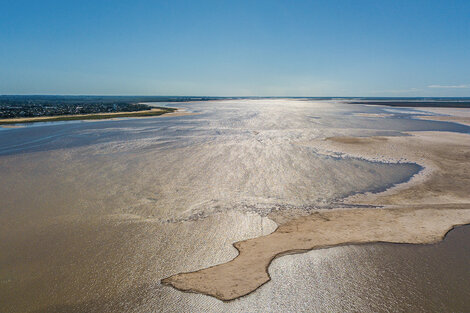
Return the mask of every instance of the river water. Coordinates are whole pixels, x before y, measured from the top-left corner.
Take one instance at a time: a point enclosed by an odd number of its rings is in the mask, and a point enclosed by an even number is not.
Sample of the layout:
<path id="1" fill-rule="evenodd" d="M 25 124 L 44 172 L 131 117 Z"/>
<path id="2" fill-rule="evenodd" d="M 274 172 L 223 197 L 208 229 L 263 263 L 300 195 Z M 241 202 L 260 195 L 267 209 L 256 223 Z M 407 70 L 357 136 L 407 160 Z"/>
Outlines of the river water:
<path id="1" fill-rule="evenodd" d="M 437 130 L 469 132 L 469 127 L 455 124 L 411 119 L 412 110 L 400 110 L 387 117 L 368 117 L 354 115 L 358 113 L 391 113 L 383 108 L 332 101 L 289 99 L 252 99 L 182 103 L 177 105 L 197 115 L 118 120 L 39 123 L 20 128 L 0 129 L 0 252 L 0 306 L 4 312 L 149 312 L 213 312 L 366 311 L 465 311 L 469 306 L 469 231 L 465 227 L 453 231 L 443 243 L 431 246 L 391 245 L 372 245 L 340 247 L 283 257 L 274 261 L 270 269 L 273 280 L 246 297 L 227 303 L 203 295 L 184 293 L 159 284 L 160 279 L 179 272 L 195 270 L 227 261 L 237 255 L 232 242 L 271 233 L 277 226 L 265 216 L 274 210 L 329 208 L 337 206 L 344 197 L 358 192 L 379 191 L 407 180 L 422 168 L 413 163 L 385 164 L 350 158 L 345 159 L 321 154 L 309 143 L 313 140 L 338 135 L 360 136 L 381 135 L 400 135 L 402 131 Z"/>

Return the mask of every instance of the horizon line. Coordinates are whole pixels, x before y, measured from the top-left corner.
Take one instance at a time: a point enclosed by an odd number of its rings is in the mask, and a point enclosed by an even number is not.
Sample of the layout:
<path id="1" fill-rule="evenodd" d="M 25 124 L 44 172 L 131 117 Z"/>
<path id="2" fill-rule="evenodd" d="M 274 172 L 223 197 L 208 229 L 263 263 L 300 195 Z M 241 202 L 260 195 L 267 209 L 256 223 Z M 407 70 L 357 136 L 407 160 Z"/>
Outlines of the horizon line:
<path id="1" fill-rule="evenodd" d="M 128 94 L 40 94 L 35 93 L 31 94 L 0 94 L 0 97 L 23 96 L 50 96 L 73 97 L 153 97 L 184 98 L 394 98 L 398 99 L 413 98 L 446 98 L 463 99 L 467 98 L 470 99 L 470 95 L 468 96 L 341 96 L 274 96 L 265 95 L 251 96 L 243 96 L 239 95 L 223 96 L 201 95 L 150 95 Z"/>

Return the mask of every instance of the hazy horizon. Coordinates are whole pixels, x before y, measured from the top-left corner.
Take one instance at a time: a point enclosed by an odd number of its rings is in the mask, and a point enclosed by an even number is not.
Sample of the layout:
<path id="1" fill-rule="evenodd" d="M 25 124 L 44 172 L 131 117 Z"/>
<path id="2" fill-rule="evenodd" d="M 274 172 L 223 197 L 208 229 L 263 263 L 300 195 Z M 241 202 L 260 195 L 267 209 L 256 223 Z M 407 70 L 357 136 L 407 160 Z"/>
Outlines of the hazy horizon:
<path id="1" fill-rule="evenodd" d="M 48 1 L 7 1 L 0 13 L 0 34 L 3 44 L 0 50 L 0 94 L 122 95 L 237 96 L 323 97 L 327 96 L 358 97 L 470 97 L 470 18 L 470 2 L 466 1 L 337 1 L 298 1 L 293 5 L 285 1 L 242 1 L 232 2 L 206 1 L 195 2 L 189 1 L 115 1 L 111 4 L 104 1 Z"/>
<path id="2" fill-rule="evenodd" d="M 28 94 L 0 94 L 0 97 L 77 97 L 127 97 L 164 98 L 217 98 L 221 99 L 228 98 L 280 98 L 278 99 L 287 98 L 323 99 L 470 99 L 470 96 L 350 96 L 346 95 L 326 96 L 276 96 L 264 95 L 254 96 L 232 95 L 225 96 L 203 95 L 161 95 L 151 94 L 147 95 L 143 94 Z"/>

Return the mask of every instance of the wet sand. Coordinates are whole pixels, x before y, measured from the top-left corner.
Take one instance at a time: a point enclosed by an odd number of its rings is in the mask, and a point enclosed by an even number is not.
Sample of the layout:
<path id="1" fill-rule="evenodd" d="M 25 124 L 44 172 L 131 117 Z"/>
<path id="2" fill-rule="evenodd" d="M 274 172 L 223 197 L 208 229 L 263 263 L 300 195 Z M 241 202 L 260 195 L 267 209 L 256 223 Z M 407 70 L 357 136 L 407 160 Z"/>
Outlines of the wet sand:
<path id="1" fill-rule="evenodd" d="M 421 107 L 416 109 L 416 110 L 421 111 L 428 112 L 445 115 L 454 116 L 470 117 L 470 108 L 459 108 L 429 107 Z"/>
<path id="2" fill-rule="evenodd" d="M 235 243 L 234 247 L 239 251 L 239 255 L 233 260 L 227 263 L 189 273 L 181 273 L 162 280 L 163 283 L 184 291 L 204 293 L 225 301 L 232 300 L 251 293 L 269 280 L 268 267 L 274 258 L 284 255 L 337 245 L 373 242 L 418 243 L 432 243 L 442 239 L 453 226 L 470 223 L 470 202 L 468 198 L 468 187 L 470 183 L 470 135 L 435 132 L 409 134 L 413 137 L 339 137 L 327 138 L 326 143 L 322 148 L 328 151 L 342 152 L 357 157 L 393 162 L 404 159 L 418 163 L 425 167 L 425 171 L 410 181 L 379 194 L 364 194 L 347 198 L 344 203 L 380 206 L 385 208 L 341 210 L 331 210 L 327 212 L 321 212 L 282 223 L 274 233 L 260 238 Z M 272 218 L 277 219 L 274 213 Z"/>
<path id="3" fill-rule="evenodd" d="M 183 291 L 204 293 L 225 301 L 232 300 L 248 294 L 252 292 L 270 280 L 268 268 L 274 258 L 289 254 L 304 252 L 309 250 L 348 244 L 354 244 L 376 242 L 407 243 L 433 243 L 443 239 L 446 233 L 456 225 L 470 223 L 470 204 L 466 205 L 455 205 L 450 209 L 444 209 L 440 207 L 434 207 L 398 209 L 368 209 L 332 210 L 320 212 L 282 224 L 274 233 L 266 236 L 235 243 L 234 247 L 239 251 L 239 255 L 233 260 L 227 263 L 191 273 L 177 274 L 161 281 Z"/>
<path id="4" fill-rule="evenodd" d="M 426 108 L 420 108 L 420 111 L 435 113 L 441 115 L 426 115 L 414 116 L 417 118 L 424 120 L 444 121 L 457 123 L 465 125 L 470 126 L 470 108 L 430 108 L 424 107 Z"/>
<path id="5" fill-rule="evenodd" d="M 466 117 L 446 116 L 421 116 L 417 118 L 419 118 L 425 120 L 444 121 L 448 122 L 452 122 L 459 123 L 465 125 L 470 126 L 470 117 Z"/>
<path id="6" fill-rule="evenodd" d="M 378 244 L 340 246 L 275 258 L 267 270 L 272 280 L 247 296 L 228 302 L 198 293 L 186 293 L 159 283 L 162 279 L 178 273 L 191 272 L 228 262 L 238 255 L 232 243 L 262 237 L 273 233 L 278 225 L 327 209 L 355 207 L 351 194 L 379 192 L 398 184 L 419 179 L 433 163 L 420 172 L 420 165 L 390 159 L 356 158 L 334 152 L 346 150 L 345 144 L 323 139 L 346 137 L 375 138 L 375 142 L 394 142 L 376 138 L 401 138 L 406 131 L 416 134 L 432 131 L 468 132 L 469 128 L 456 124 L 412 119 L 405 111 L 405 118 L 354 116 L 359 112 L 374 114 L 386 113 L 385 108 L 350 105 L 338 102 L 283 99 L 199 102 L 182 106 L 198 115 L 157 118 L 104 120 L 91 123 L 39 123 L 0 131 L 0 252 L 0 288 L 1 312 L 287 312 L 312 311 L 344 312 L 349 311 L 376 312 L 383 308 L 393 311 L 457 311 L 468 303 L 468 267 L 457 264 L 466 264 L 465 242 L 458 238 L 430 246 L 404 245 L 391 246 L 385 256 Z M 454 296 L 461 299 L 460 304 L 449 302 Z M 454 197 L 464 203 L 464 197 L 455 192 Z M 414 135 L 402 138 L 409 140 L 415 145 Z M 440 196 L 442 208 L 449 201 Z"/>
<path id="7" fill-rule="evenodd" d="M 383 193 L 375 194 L 360 194 L 347 198 L 344 202 L 357 204 L 390 205 L 469 203 L 468 188 L 470 181 L 470 135 L 445 132 L 410 132 L 407 136 L 385 137 L 368 137 L 358 138 L 342 137 L 330 138 L 318 144 L 321 149 L 342 153 L 346 155 L 384 162 L 411 162 L 419 164 L 425 168 L 417 175 L 408 182 L 398 185 Z"/>
<path id="8" fill-rule="evenodd" d="M 369 117 L 373 118 L 382 117 L 389 117 L 393 116 L 393 114 L 383 113 L 378 114 L 376 113 L 357 113 L 354 115 L 361 117 Z"/>
<path id="9" fill-rule="evenodd" d="M 20 125 L 0 125 L 1 128 L 19 128 L 23 126 Z"/>

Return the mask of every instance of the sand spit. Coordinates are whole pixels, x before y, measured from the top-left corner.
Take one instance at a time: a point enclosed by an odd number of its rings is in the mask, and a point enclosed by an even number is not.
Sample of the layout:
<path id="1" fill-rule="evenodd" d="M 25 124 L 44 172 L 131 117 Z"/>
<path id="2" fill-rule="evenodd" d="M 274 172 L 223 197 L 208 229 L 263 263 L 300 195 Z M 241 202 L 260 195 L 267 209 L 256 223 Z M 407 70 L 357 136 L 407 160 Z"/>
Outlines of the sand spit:
<path id="1" fill-rule="evenodd" d="M 364 117 L 378 118 L 383 117 L 390 117 L 394 115 L 395 114 L 383 113 L 376 114 L 372 113 L 356 113 L 355 116 Z"/>
<path id="2" fill-rule="evenodd" d="M 465 125 L 470 126 L 470 117 L 460 116 L 416 116 L 413 118 L 418 118 L 424 120 L 442 121 L 451 122 L 457 123 Z"/>
<path id="3" fill-rule="evenodd" d="M 182 116 L 193 115 L 197 115 L 201 113 L 189 112 L 188 112 L 183 109 L 177 109 L 176 111 L 163 114 L 164 115 L 154 116 L 155 117 L 159 117 Z"/>
<path id="4" fill-rule="evenodd" d="M 230 262 L 191 273 L 178 274 L 163 280 L 162 283 L 171 285 L 180 290 L 208 294 L 226 302 L 248 294 L 270 280 L 267 269 L 272 260 L 279 256 L 339 245 L 376 242 L 411 243 L 432 243 L 441 240 L 444 236 L 454 225 L 470 223 L 470 205 L 461 205 L 451 209 L 441 209 L 437 208 L 419 209 L 414 208 L 400 209 L 351 209 L 345 210 L 323 211 L 282 224 L 275 232 L 269 235 L 235 243 L 234 247 L 241 253 Z"/>
<path id="5" fill-rule="evenodd" d="M 430 112 L 436 114 L 440 114 L 454 116 L 462 116 L 469 117 L 470 119 L 470 107 L 468 108 L 459 108 L 439 107 L 419 107 L 421 108 L 417 108 L 417 110 L 426 112 Z"/>
<path id="6" fill-rule="evenodd" d="M 273 259 L 282 255 L 305 252 L 310 250 L 341 245 L 377 242 L 410 243 L 418 244 L 433 243 L 443 239 L 447 232 L 455 226 L 470 223 L 470 200 L 468 194 L 470 183 L 470 135 L 442 132 L 416 132 L 401 137 L 335 137 L 308 143 L 320 151 L 389 162 L 414 162 L 422 165 L 425 169 L 406 183 L 397 186 L 382 193 L 357 195 L 346 199 L 344 203 L 372 205 L 383 208 L 321 210 L 310 215 L 292 219 L 286 219 L 281 216 L 272 216 L 273 220 L 284 221 L 274 233 L 261 237 L 234 243 L 234 247 L 239 251 L 239 255 L 232 261 L 194 272 L 177 274 L 162 280 L 163 284 L 170 285 L 182 291 L 203 293 L 225 301 L 232 300 L 251 293 L 269 280 L 268 266 Z"/>
<path id="7" fill-rule="evenodd" d="M 424 108 L 420 108 L 420 111 L 424 111 L 426 113 L 442 114 L 438 116 L 436 115 L 422 115 L 414 116 L 414 118 L 425 120 L 444 121 L 457 123 L 465 125 L 470 126 L 470 108 L 437 108 L 433 107 L 431 108 L 426 107 Z"/>

